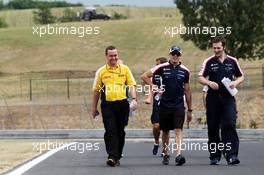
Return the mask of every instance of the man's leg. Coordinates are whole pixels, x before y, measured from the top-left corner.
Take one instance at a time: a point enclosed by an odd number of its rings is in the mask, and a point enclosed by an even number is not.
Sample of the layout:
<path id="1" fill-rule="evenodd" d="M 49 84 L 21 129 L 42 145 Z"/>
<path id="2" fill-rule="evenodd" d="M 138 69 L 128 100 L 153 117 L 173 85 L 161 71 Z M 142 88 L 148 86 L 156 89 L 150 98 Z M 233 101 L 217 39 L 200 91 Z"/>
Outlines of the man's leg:
<path id="1" fill-rule="evenodd" d="M 176 156 L 180 155 L 181 154 L 181 150 L 182 138 L 182 130 L 180 129 L 175 129 L 175 137 L 176 147 L 177 145 L 176 150 Z"/>
<path id="2" fill-rule="evenodd" d="M 154 145 L 152 150 L 152 154 L 155 155 L 157 155 L 159 146 L 160 129 L 159 123 L 154 123 L 153 126 L 153 131 L 154 141 Z"/>
<path id="3" fill-rule="evenodd" d="M 125 130 L 125 126 L 127 126 L 128 122 L 129 109 L 129 105 L 127 101 L 126 100 L 122 100 L 124 101 L 119 102 L 119 104 L 115 106 L 115 110 L 117 118 L 117 122 L 118 144 L 118 159 L 120 159 L 122 154 L 125 143 L 125 134 L 126 136 Z"/>
<path id="4" fill-rule="evenodd" d="M 116 117 L 111 109 L 111 106 L 107 105 L 103 104 L 105 105 L 100 105 L 102 106 L 101 110 L 102 112 L 103 122 L 105 130 L 104 139 L 105 143 L 106 151 L 108 155 L 108 160 L 114 160 L 110 162 L 112 167 L 113 165 L 114 167 L 115 162 L 118 158 L 119 154 L 118 153 L 118 147 L 116 146 L 118 143 L 118 139 L 116 121 Z M 108 162 L 107 163 L 108 165 Z"/>
<path id="5" fill-rule="evenodd" d="M 169 141 L 169 131 L 163 131 L 162 134 L 162 145 L 163 145 L 162 149 L 162 153 L 164 153 L 164 155 L 169 155 L 170 148 Z"/>
<path id="6" fill-rule="evenodd" d="M 155 142 L 155 144 L 159 144 L 160 130 L 160 128 L 159 123 L 154 123 L 153 126 L 153 134 Z"/>
<path id="7" fill-rule="evenodd" d="M 154 98 L 153 103 L 153 105 L 151 118 L 151 122 L 153 125 L 153 129 L 154 143 L 152 151 L 153 155 L 157 155 L 159 146 L 160 129 L 159 119 L 159 115 L 158 100 L 157 102 Z"/>
<path id="8" fill-rule="evenodd" d="M 160 130 L 162 131 L 162 135 L 163 153 L 164 154 L 162 163 L 165 165 L 168 165 L 169 163 L 169 153 L 170 149 L 169 136 L 169 131 L 171 130 L 172 126 L 172 113 L 170 109 L 160 107 L 159 110 L 159 116 Z"/>
<path id="9" fill-rule="evenodd" d="M 169 154 L 170 150 L 169 137 L 170 137 L 169 135 L 169 131 L 163 131 L 162 133 L 162 137 L 163 151 L 162 150 L 163 155 L 163 159 L 162 163 L 165 165 L 168 165 L 169 163 L 169 156 L 170 158 Z"/>
<path id="10" fill-rule="evenodd" d="M 174 116 L 173 114 L 174 122 L 175 139 L 176 145 L 176 155 L 175 162 L 177 166 L 181 166 L 182 165 L 186 162 L 185 157 L 181 154 L 182 136 L 182 130 L 185 118 L 185 109 L 183 108 L 179 108 L 174 111 Z"/>
<path id="11" fill-rule="evenodd" d="M 235 100 L 233 99 L 226 99 L 223 103 L 223 115 L 221 119 L 221 134 L 222 140 L 225 146 L 224 154 L 229 164 L 236 164 L 240 163 L 240 162 L 237 157 L 238 156 L 239 144 L 239 140 L 238 135 L 236 129 L 236 107 Z"/>
<path id="12" fill-rule="evenodd" d="M 221 158 L 221 152 L 218 148 L 218 144 L 220 143 L 219 127 L 220 123 L 219 115 L 222 113 L 220 113 L 221 107 L 219 101 L 219 97 L 208 94 L 206 100 L 206 110 L 207 121 L 208 131 L 208 148 L 210 155 L 210 164 L 213 165 L 217 165 L 219 162 Z"/>

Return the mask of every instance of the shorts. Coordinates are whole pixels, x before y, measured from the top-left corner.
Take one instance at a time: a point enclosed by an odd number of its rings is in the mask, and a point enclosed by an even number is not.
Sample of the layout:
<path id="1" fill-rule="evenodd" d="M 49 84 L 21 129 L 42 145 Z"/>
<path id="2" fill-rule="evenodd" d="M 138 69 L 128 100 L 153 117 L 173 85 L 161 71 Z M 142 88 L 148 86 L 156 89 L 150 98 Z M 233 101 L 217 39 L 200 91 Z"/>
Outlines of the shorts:
<path id="1" fill-rule="evenodd" d="M 159 108 L 158 104 L 159 106 L 159 101 L 158 101 L 153 98 L 153 104 L 151 118 L 151 122 L 152 124 L 159 123 Z"/>
<path id="2" fill-rule="evenodd" d="M 167 131 L 177 129 L 182 129 L 183 127 L 184 122 L 185 118 L 185 109 L 183 108 L 169 108 L 159 107 L 159 113 L 160 121 L 159 119 L 160 126 L 160 130 L 165 131 Z"/>

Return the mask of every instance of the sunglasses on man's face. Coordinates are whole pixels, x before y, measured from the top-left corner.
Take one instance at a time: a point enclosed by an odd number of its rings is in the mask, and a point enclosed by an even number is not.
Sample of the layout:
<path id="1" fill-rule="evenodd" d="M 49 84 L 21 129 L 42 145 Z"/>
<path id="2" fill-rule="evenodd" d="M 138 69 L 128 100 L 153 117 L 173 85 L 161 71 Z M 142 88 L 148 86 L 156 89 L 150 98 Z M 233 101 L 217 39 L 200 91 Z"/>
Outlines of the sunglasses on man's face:
<path id="1" fill-rule="evenodd" d="M 178 52 L 172 52 L 171 55 L 173 56 L 177 55 L 178 56 L 182 55 Z"/>

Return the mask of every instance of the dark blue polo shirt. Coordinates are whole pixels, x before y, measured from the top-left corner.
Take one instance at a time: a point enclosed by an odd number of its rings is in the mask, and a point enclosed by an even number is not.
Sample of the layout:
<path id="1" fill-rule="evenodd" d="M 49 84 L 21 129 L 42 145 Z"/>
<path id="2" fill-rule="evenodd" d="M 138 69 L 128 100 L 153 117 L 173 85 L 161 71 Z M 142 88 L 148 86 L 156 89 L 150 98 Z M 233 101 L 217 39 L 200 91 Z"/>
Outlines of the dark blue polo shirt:
<path id="1" fill-rule="evenodd" d="M 199 76 L 207 77 L 208 76 L 210 81 L 216 82 L 219 86 L 219 90 L 214 90 L 209 87 L 208 93 L 213 94 L 218 94 L 227 97 L 231 97 L 231 96 L 227 89 L 226 89 L 221 81 L 224 77 L 228 78 L 233 81 L 235 77 L 239 77 L 243 75 L 243 73 L 238 63 L 236 58 L 226 55 L 226 57 L 223 63 L 219 61 L 218 57 L 214 56 L 212 56 L 206 59 L 203 64 L 199 73 Z"/>
<path id="2" fill-rule="evenodd" d="M 152 72 L 154 77 L 158 75 L 159 76 L 161 77 L 162 83 L 163 86 L 165 90 L 160 101 L 160 105 L 161 107 L 170 108 L 180 108 L 184 107 L 184 98 L 183 100 L 184 92 L 184 85 L 185 83 L 189 83 L 190 72 L 189 71 L 185 66 L 180 63 L 176 66 L 175 67 L 169 62 L 158 65 L 151 69 Z"/>

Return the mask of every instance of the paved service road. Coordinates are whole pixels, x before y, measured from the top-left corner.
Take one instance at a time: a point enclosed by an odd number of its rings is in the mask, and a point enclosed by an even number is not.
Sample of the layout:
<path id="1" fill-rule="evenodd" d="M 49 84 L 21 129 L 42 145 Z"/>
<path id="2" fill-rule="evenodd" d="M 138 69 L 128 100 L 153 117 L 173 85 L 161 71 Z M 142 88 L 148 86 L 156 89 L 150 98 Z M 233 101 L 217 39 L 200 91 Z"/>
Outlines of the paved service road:
<path id="1" fill-rule="evenodd" d="M 161 164 L 161 157 L 151 155 L 152 146 L 152 142 L 141 141 L 137 141 L 127 141 L 125 146 L 124 157 L 121 161 L 121 166 L 112 168 L 105 165 L 106 155 L 103 141 L 92 141 L 78 142 L 79 149 L 72 147 L 69 149 L 77 151 L 63 150 L 58 152 L 39 163 L 24 173 L 24 175 L 104 175 L 159 175 L 166 175 L 170 174 L 183 175 L 264 175 L 264 141 L 241 141 L 240 146 L 240 153 L 239 157 L 241 161 L 241 164 L 234 166 L 227 166 L 226 161 L 222 158 L 220 166 L 209 166 L 208 153 L 209 152 L 201 150 L 183 151 L 187 161 L 182 167 L 175 166 L 174 160 L 176 155 L 171 155 L 170 165 L 166 166 Z M 205 145 L 206 141 L 191 141 L 201 145 Z M 77 153 L 80 152 L 84 152 L 82 148 L 85 143 L 88 149 L 83 153 Z M 92 148 L 96 150 L 89 151 Z"/>

